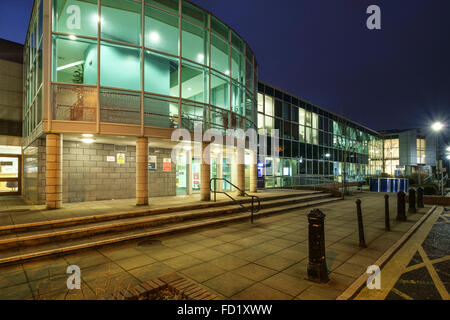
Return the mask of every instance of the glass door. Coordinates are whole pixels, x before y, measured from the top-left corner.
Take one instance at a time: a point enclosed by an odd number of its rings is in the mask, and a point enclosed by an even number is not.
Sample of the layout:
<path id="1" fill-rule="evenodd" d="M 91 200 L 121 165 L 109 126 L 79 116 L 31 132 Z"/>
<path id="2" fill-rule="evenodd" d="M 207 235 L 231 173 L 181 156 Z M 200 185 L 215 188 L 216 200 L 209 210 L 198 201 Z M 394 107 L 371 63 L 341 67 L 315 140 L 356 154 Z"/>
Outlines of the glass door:
<path id="1" fill-rule="evenodd" d="M 176 167 L 176 194 L 179 195 L 186 195 L 187 193 L 187 175 L 186 156 L 182 154 L 178 156 Z"/>
<path id="2" fill-rule="evenodd" d="M 19 195 L 21 188 L 21 155 L 0 155 L 0 195 Z"/>

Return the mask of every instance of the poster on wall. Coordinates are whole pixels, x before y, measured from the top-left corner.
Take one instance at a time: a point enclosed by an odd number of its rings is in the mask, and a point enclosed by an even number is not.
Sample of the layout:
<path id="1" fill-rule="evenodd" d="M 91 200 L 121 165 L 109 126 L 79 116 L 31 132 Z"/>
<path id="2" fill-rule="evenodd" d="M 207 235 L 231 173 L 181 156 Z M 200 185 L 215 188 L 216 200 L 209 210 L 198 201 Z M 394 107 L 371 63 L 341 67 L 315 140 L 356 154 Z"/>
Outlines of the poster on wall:
<path id="1" fill-rule="evenodd" d="M 117 156 L 117 164 L 125 164 L 125 154 L 123 153 L 118 153 Z"/>
<path id="2" fill-rule="evenodd" d="M 170 172 L 171 170 L 171 159 L 169 158 L 164 158 L 163 161 L 163 171 L 166 172 Z"/>
<path id="3" fill-rule="evenodd" d="M 108 161 L 106 162 L 115 162 L 115 157 L 113 156 L 107 156 L 106 160 Z"/>
<path id="4" fill-rule="evenodd" d="M 156 170 L 157 166 L 157 156 L 150 156 L 149 154 L 148 159 L 148 170 Z"/>
<path id="5" fill-rule="evenodd" d="M 266 176 L 272 176 L 273 172 L 272 167 L 272 160 L 266 160 Z"/>

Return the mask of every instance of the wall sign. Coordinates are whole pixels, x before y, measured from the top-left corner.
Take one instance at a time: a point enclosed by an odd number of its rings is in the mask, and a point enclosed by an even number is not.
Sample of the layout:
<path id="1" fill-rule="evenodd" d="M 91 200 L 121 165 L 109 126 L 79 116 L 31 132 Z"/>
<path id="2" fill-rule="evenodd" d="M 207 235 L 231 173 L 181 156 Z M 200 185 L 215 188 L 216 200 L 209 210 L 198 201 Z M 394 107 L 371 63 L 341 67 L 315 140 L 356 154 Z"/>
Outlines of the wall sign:
<path id="1" fill-rule="evenodd" d="M 150 156 L 149 154 L 148 159 L 148 170 L 156 170 L 157 166 L 157 156 Z"/>
<path id="2" fill-rule="evenodd" d="M 117 164 L 125 164 L 125 154 L 121 153 L 117 154 Z"/>
<path id="3" fill-rule="evenodd" d="M 106 162 L 115 162 L 115 157 L 113 156 L 107 156 L 106 160 L 108 161 Z"/>
<path id="4" fill-rule="evenodd" d="M 163 161 L 163 171 L 166 172 L 170 172 L 171 170 L 171 159 L 169 158 L 164 158 Z"/>

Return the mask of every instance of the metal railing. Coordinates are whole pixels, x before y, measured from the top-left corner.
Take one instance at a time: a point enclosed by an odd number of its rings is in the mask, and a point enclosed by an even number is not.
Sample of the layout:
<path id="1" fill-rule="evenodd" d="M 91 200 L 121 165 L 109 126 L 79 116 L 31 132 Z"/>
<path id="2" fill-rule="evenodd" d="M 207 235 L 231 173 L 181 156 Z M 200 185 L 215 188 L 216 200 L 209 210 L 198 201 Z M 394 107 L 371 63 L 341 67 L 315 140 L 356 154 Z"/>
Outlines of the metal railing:
<path id="1" fill-rule="evenodd" d="M 225 195 L 229 198 L 235 203 L 245 210 L 250 212 L 251 214 L 251 222 L 253 225 L 254 217 L 254 213 L 256 213 L 260 211 L 261 207 L 260 199 L 259 197 L 254 195 L 250 195 L 243 190 L 239 188 L 233 184 L 228 180 L 224 178 L 212 178 L 210 181 L 210 191 L 214 193 L 214 202 L 216 202 L 217 198 L 217 193 L 220 193 Z M 224 191 L 217 191 L 217 181 L 222 181 L 227 183 L 231 186 L 235 188 L 236 190 L 240 191 L 241 195 L 252 198 L 251 199 L 251 206 L 252 207 L 248 208 L 245 206 L 239 201 L 232 197 L 231 195 Z M 255 211 L 255 198 L 257 202 L 257 207 Z M 214 185 L 214 191 L 212 188 Z"/>

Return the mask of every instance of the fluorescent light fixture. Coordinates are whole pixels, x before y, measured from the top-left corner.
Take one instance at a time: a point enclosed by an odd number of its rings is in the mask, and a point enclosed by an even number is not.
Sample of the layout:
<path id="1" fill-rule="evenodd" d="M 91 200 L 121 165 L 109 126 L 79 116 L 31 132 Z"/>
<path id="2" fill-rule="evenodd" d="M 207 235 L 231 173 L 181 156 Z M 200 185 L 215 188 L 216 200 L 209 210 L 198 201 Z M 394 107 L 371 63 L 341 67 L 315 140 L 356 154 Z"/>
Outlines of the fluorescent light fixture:
<path id="1" fill-rule="evenodd" d="M 326 153 L 328 154 L 325 154 L 325 157 L 329 158 L 331 156 L 330 153 Z"/>
<path id="2" fill-rule="evenodd" d="M 156 43 L 159 42 L 160 38 L 159 34 L 156 32 L 151 32 L 150 35 L 150 39 L 151 41 Z"/>
<path id="3" fill-rule="evenodd" d="M 93 136 L 93 134 L 82 134 L 83 137 L 88 138 L 92 138 Z"/>
<path id="4" fill-rule="evenodd" d="M 446 151 L 449 151 L 450 153 L 450 146 L 446 148 Z"/>
<path id="5" fill-rule="evenodd" d="M 230 75 L 230 71 L 228 70 L 226 70 L 225 74 L 228 75 Z"/>
<path id="6" fill-rule="evenodd" d="M 191 89 L 189 86 L 188 91 L 192 91 L 192 87 Z"/>
<path id="7" fill-rule="evenodd" d="M 57 70 L 58 71 L 59 71 L 73 67 L 79 65 L 84 64 L 85 61 L 83 60 L 84 61 L 79 61 L 72 63 L 62 66 L 58 67 Z"/>
<path id="8" fill-rule="evenodd" d="M 202 54 L 198 54 L 197 57 L 197 61 L 203 63 L 204 61 L 204 55 Z"/>
<path id="9" fill-rule="evenodd" d="M 450 153 L 448 156 L 447 154 L 447 159 L 449 159 L 450 161 Z"/>
<path id="10" fill-rule="evenodd" d="M 71 40 L 75 40 L 78 38 L 74 35 L 69 35 L 69 39 Z"/>
<path id="11" fill-rule="evenodd" d="M 96 13 L 93 17 L 93 18 L 95 22 L 96 23 L 102 22 L 100 23 L 103 24 L 104 20 L 101 16 L 100 18 Z"/>
<path id="12" fill-rule="evenodd" d="M 90 138 L 85 138 L 81 139 L 82 142 L 88 144 L 92 144 L 94 141 L 94 139 Z"/>
<path id="13" fill-rule="evenodd" d="M 184 150 L 188 151 L 192 150 L 192 147 L 190 146 L 184 146 Z"/>

